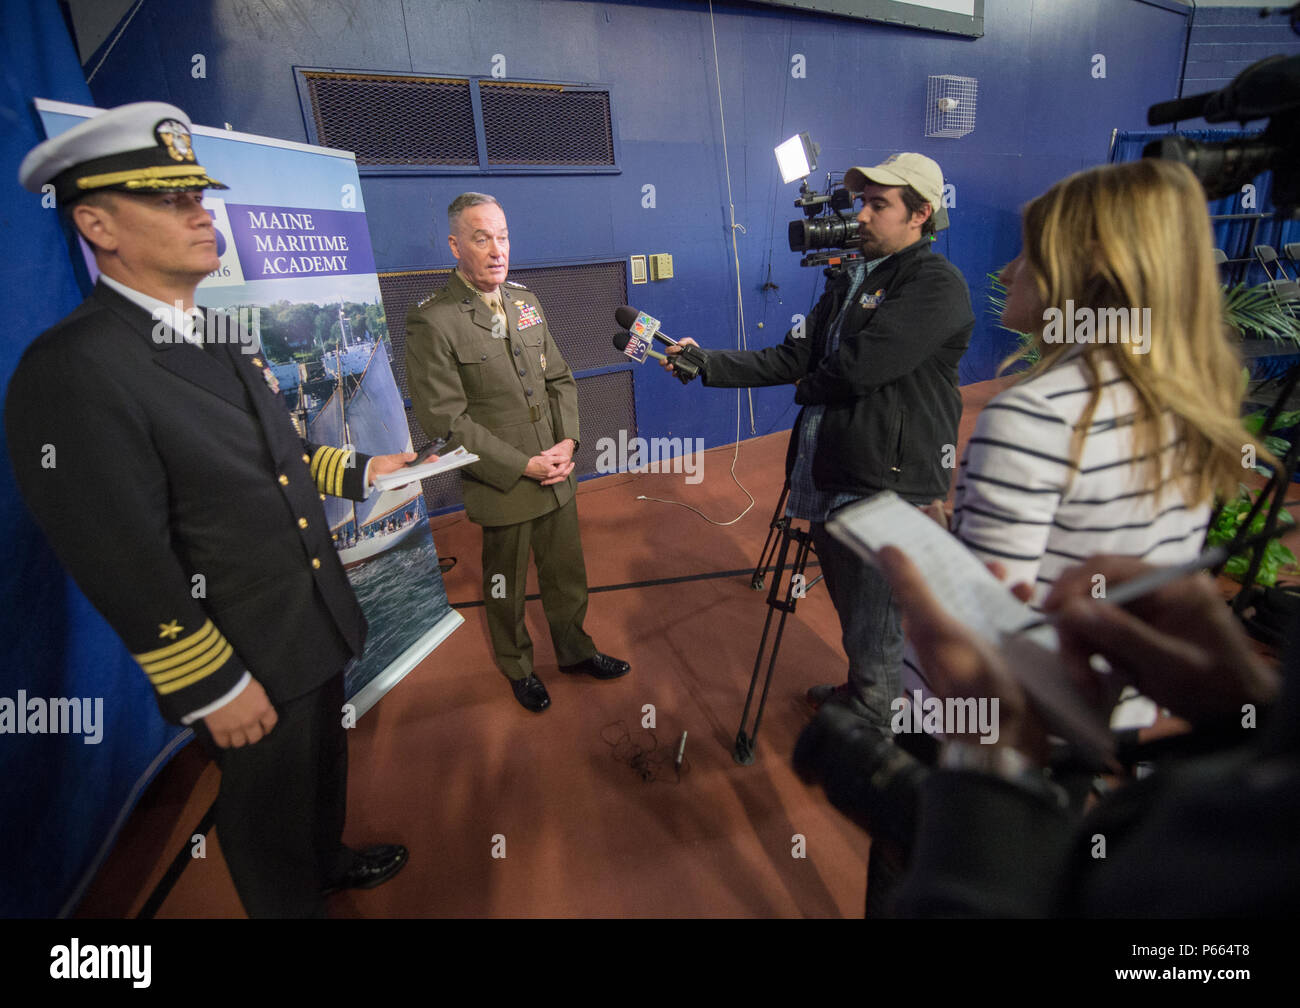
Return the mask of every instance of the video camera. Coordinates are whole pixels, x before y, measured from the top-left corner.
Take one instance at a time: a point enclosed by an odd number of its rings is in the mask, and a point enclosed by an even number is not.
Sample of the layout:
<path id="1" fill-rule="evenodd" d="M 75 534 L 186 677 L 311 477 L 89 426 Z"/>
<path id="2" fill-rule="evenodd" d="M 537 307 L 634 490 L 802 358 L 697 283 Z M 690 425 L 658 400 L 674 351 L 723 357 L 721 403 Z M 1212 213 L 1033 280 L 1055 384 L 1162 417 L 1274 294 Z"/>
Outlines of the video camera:
<path id="1" fill-rule="evenodd" d="M 1219 142 L 1199 141 L 1173 135 L 1148 143 L 1143 151 L 1144 157 L 1157 157 L 1182 162 L 1194 172 L 1210 199 L 1231 195 L 1263 171 L 1273 170 L 1272 202 L 1279 216 L 1300 217 L 1300 56 L 1285 57 L 1277 55 L 1255 62 L 1221 91 L 1155 104 L 1148 111 L 1148 124 L 1155 126 L 1198 117 L 1212 123 L 1236 121 L 1243 124 L 1254 119 L 1271 118 L 1267 127 L 1260 136 Z"/>
<path id="2" fill-rule="evenodd" d="M 799 264 L 805 266 L 837 265 L 862 258 L 858 248 L 858 223 L 853 207 L 853 197 L 843 185 L 833 188 L 829 184 L 832 175 L 828 175 L 828 191 L 820 193 L 810 188 L 805 177 L 801 184 L 798 197 L 793 204 L 803 209 L 805 218 L 789 221 L 788 236 L 790 250 L 794 252 L 809 252 L 816 249 L 836 250 L 806 254 Z"/>

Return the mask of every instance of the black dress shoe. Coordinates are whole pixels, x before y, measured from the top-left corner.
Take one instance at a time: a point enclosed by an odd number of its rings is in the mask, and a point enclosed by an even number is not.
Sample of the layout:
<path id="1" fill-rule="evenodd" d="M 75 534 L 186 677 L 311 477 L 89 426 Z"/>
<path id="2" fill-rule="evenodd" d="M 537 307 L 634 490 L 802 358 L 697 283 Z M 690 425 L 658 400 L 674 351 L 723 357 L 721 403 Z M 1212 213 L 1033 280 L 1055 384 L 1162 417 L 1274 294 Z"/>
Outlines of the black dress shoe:
<path id="1" fill-rule="evenodd" d="M 561 666 L 561 671 L 567 674 L 573 674 L 586 673 L 598 679 L 606 680 L 620 677 L 630 672 L 630 664 L 626 662 L 598 652 L 594 656 L 581 663 L 575 665 Z"/>
<path id="2" fill-rule="evenodd" d="M 533 674 L 522 679 L 510 681 L 514 696 L 523 707 L 532 712 L 542 712 L 550 706 L 550 697 L 542 681 Z"/>
<path id="3" fill-rule="evenodd" d="M 346 872 L 324 888 L 321 892 L 325 895 L 345 889 L 370 889 L 386 882 L 400 871 L 408 861 L 408 850 L 404 846 L 395 844 L 380 844 L 355 852 L 353 864 Z"/>

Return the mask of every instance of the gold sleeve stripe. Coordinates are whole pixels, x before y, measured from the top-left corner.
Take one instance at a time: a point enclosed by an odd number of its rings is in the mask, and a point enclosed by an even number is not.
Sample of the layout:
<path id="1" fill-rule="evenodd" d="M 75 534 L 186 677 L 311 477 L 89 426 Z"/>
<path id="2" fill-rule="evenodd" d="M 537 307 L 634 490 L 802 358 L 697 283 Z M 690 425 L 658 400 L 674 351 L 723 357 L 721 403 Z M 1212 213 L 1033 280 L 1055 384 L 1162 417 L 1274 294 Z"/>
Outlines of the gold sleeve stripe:
<path id="1" fill-rule="evenodd" d="M 205 621 L 197 631 L 158 649 L 133 655 L 134 659 L 149 673 L 169 666 L 171 659 L 181 656 L 196 649 L 202 650 L 214 636 L 220 637 L 220 633 L 210 619 Z"/>
<path id="2" fill-rule="evenodd" d="M 335 449 L 333 454 L 326 466 L 323 479 L 320 485 L 323 492 L 335 496 L 340 496 L 338 485 L 341 481 L 341 473 L 343 461 L 346 453 L 341 450 Z"/>
<path id="3" fill-rule="evenodd" d="M 221 668 L 233 654 L 233 648 L 208 619 L 198 631 L 162 648 L 134 656 L 158 692 L 167 694 L 197 682 Z"/>
<path id="4" fill-rule="evenodd" d="M 318 448 L 311 462 L 310 471 L 313 482 L 322 492 L 335 496 L 343 496 L 344 472 L 354 464 L 354 451 L 325 446 Z"/>
<path id="5" fill-rule="evenodd" d="M 232 646 L 223 638 L 221 647 L 217 654 L 201 667 L 182 678 L 162 684 L 155 683 L 155 687 L 159 693 L 165 695 L 186 687 L 190 686 L 206 677 L 226 663 L 233 652 Z"/>
<path id="6" fill-rule="evenodd" d="M 191 654 L 185 662 L 171 664 L 167 669 L 148 671 L 148 677 L 155 687 L 160 687 L 167 683 L 186 677 L 191 673 L 200 669 L 207 668 L 210 673 L 220 666 L 221 662 L 213 664 L 216 657 L 223 649 L 230 646 L 221 635 L 217 634 L 203 651 Z"/>
<path id="7" fill-rule="evenodd" d="M 312 456 L 312 481 L 322 492 L 329 493 L 328 486 L 325 482 L 325 474 L 338 451 L 337 447 L 322 446 L 316 449 L 316 454 Z"/>
<path id="8" fill-rule="evenodd" d="M 311 479 L 318 487 L 320 484 L 319 472 L 322 459 L 326 457 L 326 453 L 330 450 L 326 447 L 319 447 L 313 454 L 309 469 Z"/>

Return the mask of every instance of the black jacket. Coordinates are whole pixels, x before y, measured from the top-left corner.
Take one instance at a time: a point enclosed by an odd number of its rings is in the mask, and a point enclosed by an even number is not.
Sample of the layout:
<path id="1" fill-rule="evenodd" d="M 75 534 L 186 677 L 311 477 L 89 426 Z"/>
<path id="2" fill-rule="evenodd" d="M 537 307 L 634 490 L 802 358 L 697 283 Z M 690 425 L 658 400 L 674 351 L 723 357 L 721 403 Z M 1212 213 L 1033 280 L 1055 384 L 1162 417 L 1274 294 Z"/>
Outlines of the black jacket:
<path id="1" fill-rule="evenodd" d="M 829 332 L 851 284 L 847 270 L 832 277 L 805 325 L 806 336 L 790 331 L 782 344 L 759 351 L 709 351 L 702 378 L 712 387 L 755 387 L 798 382 L 794 399 L 801 405 L 825 404 L 813 465 L 814 481 L 822 491 L 868 494 L 887 489 L 919 502 L 948 495 L 961 410 L 957 367 L 975 325 L 969 292 L 962 274 L 924 239 L 884 260 L 865 280 L 856 303 L 848 308 L 836 353 L 823 362 Z M 795 461 L 801 412 L 791 437 L 787 474 Z"/>
<path id="2" fill-rule="evenodd" d="M 248 669 L 277 705 L 321 686 L 362 650 L 367 624 L 336 553 L 321 503 L 320 491 L 361 498 L 367 457 L 301 441 L 283 404 L 266 379 L 265 361 L 234 346 L 211 344 L 204 348 L 154 338 L 155 323 L 145 311 L 100 283 L 84 303 L 28 347 L 9 385 L 5 414 L 10 456 L 20 490 L 61 561 L 150 677 L 163 716 L 174 722 L 225 695 Z"/>

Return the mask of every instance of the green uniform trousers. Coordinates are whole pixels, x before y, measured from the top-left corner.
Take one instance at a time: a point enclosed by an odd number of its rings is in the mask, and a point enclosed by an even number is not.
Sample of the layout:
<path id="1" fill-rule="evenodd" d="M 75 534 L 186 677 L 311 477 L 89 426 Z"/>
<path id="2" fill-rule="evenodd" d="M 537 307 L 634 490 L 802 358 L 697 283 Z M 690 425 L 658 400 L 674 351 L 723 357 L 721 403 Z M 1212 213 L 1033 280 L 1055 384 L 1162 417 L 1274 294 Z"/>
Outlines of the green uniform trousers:
<path id="1" fill-rule="evenodd" d="M 540 594 L 558 663 L 565 666 L 582 663 L 597 653 L 593 640 L 583 629 L 588 600 L 588 587 L 578 523 L 576 497 L 547 515 L 516 524 L 483 527 L 483 586 L 488 627 L 499 669 L 512 681 L 533 675 L 533 645 L 525 624 L 525 604 L 528 564 L 531 551 L 536 563 Z"/>

